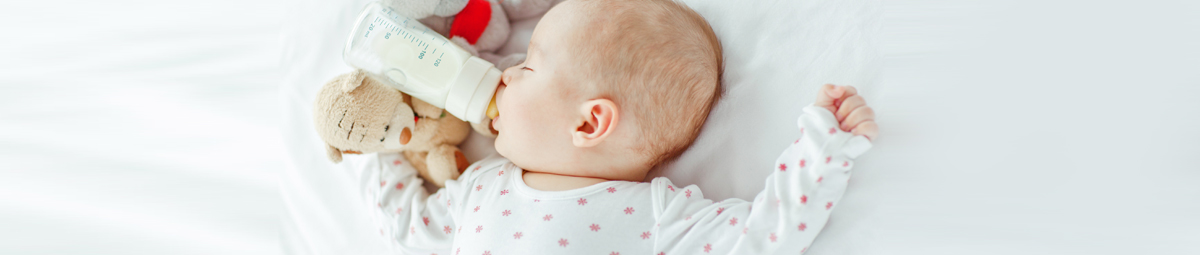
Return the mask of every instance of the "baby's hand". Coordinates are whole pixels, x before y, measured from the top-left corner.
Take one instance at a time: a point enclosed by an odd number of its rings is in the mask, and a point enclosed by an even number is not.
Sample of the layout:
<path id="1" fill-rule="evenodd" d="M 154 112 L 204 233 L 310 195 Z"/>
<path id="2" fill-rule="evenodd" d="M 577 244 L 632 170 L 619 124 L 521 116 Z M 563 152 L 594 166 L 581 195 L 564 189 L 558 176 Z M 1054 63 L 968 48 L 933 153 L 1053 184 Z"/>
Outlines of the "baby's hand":
<path id="1" fill-rule="evenodd" d="M 863 98 L 857 94 L 856 88 L 849 86 L 838 86 L 827 84 L 821 88 L 814 105 L 825 108 L 834 114 L 838 121 L 842 130 L 858 135 L 863 135 L 873 141 L 878 135 L 878 127 L 874 121 L 875 115 L 872 109 L 867 106 Z"/>

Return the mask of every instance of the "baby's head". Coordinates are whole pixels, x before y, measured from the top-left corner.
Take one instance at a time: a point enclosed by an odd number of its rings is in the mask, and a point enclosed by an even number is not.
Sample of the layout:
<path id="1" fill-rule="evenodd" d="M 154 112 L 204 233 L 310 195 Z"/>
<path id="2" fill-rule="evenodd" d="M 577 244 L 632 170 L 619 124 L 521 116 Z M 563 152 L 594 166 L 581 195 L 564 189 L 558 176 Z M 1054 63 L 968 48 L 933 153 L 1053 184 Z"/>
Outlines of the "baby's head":
<path id="1" fill-rule="evenodd" d="M 534 30 L 525 63 L 504 70 L 503 84 L 497 93 L 497 106 L 501 114 L 492 124 L 499 133 L 495 144 L 497 151 L 518 166 L 531 171 L 619 180 L 641 181 L 652 167 L 677 157 L 693 142 L 712 107 L 720 96 L 721 48 L 712 30 L 703 18 L 682 4 L 668 0 L 570 0 L 559 4 L 546 13 Z"/>

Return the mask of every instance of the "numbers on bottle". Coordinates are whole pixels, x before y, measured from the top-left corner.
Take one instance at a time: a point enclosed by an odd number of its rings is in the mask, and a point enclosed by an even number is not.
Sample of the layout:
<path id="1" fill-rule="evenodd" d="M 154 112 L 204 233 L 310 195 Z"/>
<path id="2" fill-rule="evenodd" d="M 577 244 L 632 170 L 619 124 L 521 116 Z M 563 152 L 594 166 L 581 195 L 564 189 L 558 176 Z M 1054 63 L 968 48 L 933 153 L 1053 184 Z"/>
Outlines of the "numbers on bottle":
<path id="1" fill-rule="evenodd" d="M 390 37 L 391 33 L 389 32 L 390 33 L 386 33 L 384 37 L 386 39 L 390 39 Z"/>
<path id="2" fill-rule="evenodd" d="M 440 59 L 436 59 L 433 65 L 436 67 L 438 67 L 440 63 L 441 59 L 439 58 Z"/>
<path id="3" fill-rule="evenodd" d="M 424 55 L 425 57 L 426 51 L 424 50 L 422 50 L 418 57 L 418 59 L 423 59 Z"/>

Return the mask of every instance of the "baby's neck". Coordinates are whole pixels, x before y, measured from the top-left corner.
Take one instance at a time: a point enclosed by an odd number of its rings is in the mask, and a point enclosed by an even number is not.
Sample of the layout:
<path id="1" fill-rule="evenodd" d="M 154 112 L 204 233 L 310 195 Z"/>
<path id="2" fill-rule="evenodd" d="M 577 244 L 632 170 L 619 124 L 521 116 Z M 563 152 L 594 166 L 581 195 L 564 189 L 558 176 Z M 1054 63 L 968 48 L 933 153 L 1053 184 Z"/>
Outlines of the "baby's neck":
<path id="1" fill-rule="evenodd" d="M 599 178 L 563 175 L 548 173 L 527 171 L 522 171 L 522 178 L 527 186 L 537 190 L 546 191 L 561 191 L 577 189 L 608 181 L 610 180 Z"/>

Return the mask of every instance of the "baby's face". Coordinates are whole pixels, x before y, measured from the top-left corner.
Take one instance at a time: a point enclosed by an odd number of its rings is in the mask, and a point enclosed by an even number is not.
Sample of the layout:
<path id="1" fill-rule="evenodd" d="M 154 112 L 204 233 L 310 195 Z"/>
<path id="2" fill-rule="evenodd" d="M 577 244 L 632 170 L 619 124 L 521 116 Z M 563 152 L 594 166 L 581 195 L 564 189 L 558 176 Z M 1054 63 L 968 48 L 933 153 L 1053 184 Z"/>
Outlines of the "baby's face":
<path id="1" fill-rule="evenodd" d="M 533 32 L 525 63 L 504 70 L 502 78 L 503 83 L 497 92 L 497 108 L 501 114 L 491 124 L 499 133 L 495 143 L 496 151 L 522 168 L 547 172 L 568 173 L 577 149 L 572 143 L 571 132 L 581 120 L 579 107 L 585 99 L 576 94 L 571 73 L 575 66 L 567 37 L 576 20 L 571 17 L 570 0 L 550 10 L 537 25 Z"/>

